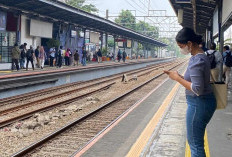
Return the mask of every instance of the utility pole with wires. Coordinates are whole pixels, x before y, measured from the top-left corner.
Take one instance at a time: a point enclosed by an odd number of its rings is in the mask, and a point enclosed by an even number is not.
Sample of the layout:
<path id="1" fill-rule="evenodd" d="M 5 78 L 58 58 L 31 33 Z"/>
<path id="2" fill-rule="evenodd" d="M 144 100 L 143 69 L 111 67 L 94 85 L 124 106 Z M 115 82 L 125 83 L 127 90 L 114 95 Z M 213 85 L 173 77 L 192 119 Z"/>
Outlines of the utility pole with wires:
<path id="1" fill-rule="evenodd" d="M 159 30 L 159 38 L 172 38 L 177 35 L 176 34 L 181 28 L 181 27 L 178 22 L 178 20 L 176 16 L 168 16 L 166 10 L 160 10 L 152 9 L 151 5 L 152 1 L 150 0 L 126 0 L 124 1 L 134 9 L 129 11 L 133 12 L 134 18 L 135 16 L 136 21 L 143 21 L 146 23 L 147 23 L 152 26 L 157 27 Z M 120 17 L 119 15 L 117 16 L 112 16 L 108 15 L 108 16 L 110 19 L 114 19 Z M 153 32 L 147 32 L 147 30 L 142 30 L 144 31 L 140 31 L 140 33 L 146 33 L 152 34 L 152 33 Z M 132 24 L 130 23 L 118 23 L 122 25 L 128 24 Z M 157 33 L 157 29 L 155 32 L 154 30 L 153 34 L 156 34 Z M 139 12 L 139 14 L 138 14 L 135 12 Z M 135 23 L 136 24 L 138 22 L 135 22 Z"/>
<path id="2" fill-rule="evenodd" d="M 105 33 L 105 44 L 106 52 L 108 52 L 108 33 Z M 108 21 L 109 17 L 109 10 L 107 8 L 106 13 L 106 18 Z"/>
<path id="3" fill-rule="evenodd" d="M 135 11 L 135 16 L 133 16 L 137 19 L 135 20 L 143 19 L 144 23 L 145 22 L 151 25 L 159 28 L 159 36 L 160 38 L 164 37 L 167 38 L 171 38 L 175 36 L 177 32 L 181 29 L 181 27 L 178 23 L 177 17 L 175 16 L 170 16 L 166 15 L 166 10 L 150 10 L 148 11 L 148 15 L 137 15 L 136 17 L 136 11 L 134 10 L 132 11 Z M 117 18 L 121 16 L 109 16 L 111 15 L 107 16 L 111 18 Z M 151 31 L 144 30 L 144 32 L 149 33 L 151 33 Z M 129 24 L 127 23 L 118 23 L 122 25 L 125 24 Z M 142 32 L 139 33 L 143 33 L 143 30 Z"/>

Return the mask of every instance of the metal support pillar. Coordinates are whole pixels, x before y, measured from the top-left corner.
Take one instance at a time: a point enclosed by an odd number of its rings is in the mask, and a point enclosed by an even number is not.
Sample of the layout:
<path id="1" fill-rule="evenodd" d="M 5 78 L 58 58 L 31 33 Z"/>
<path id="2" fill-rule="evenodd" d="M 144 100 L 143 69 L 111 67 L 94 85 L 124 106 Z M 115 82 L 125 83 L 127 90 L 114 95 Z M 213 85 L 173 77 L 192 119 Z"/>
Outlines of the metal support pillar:
<path id="1" fill-rule="evenodd" d="M 218 36 L 219 40 L 219 50 L 222 54 L 223 53 L 224 39 L 224 30 L 222 28 L 222 24 L 221 26 L 222 22 L 222 0 L 219 0 L 218 3 L 218 22 L 219 34 L 219 38 Z M 222 62 L 220 66 L 219 81 L 222 82 L 223 70 L 223 64 Z"/>
<path id="2" fill-rule="evenodd" d="M 131 60 L 133 55 L 132 54 L 134 54 L 133 48 L 134 46 L 134 40 L 131 40 L 131 57 L 130 56 Z"/>
<path id="3" fill-rule="evenodd" d="M 105 33 L 105 44 L 106 52 L 108 52 L 108 33 Z M 107 8 L 106 13 L 106 18 L 108 21 L 109 15 L 109 10 Z"/>
<path id="4" fill-rule="evenodd" d="M 57 38 L 56 39 L 60 41 L 60 37 L 61 27 L 61 23 L 59 21 L 58 28 L 59 26 L 58 31 Z M 64 46 L 62 45 L 61 45 L 59 46 Z"/>
<path id="5" fill-rule="evenodd" d="M 127 42 L 127 39 L 125 38 L 124 37 L 125 41 L 123 41 L 123 51 L 125 51 L 127 44 L 126 46 Z"/>
<path id="6" fill-rule="evenodd" d="M 116 46 L 115 42 L 116 36 L 114 34 L 114 40 L 113 53 L 113 59 L 115 62 L 116 52 Z"/>
<path id="7" fill-rule="evenodd" d="M 146 46 L 147 59 L 149 58 L 148 53 L 148 47 Z"/>
<path id="8" fill-rule="evenodd" d="M 160 46 L 160 58 L 163 58 L 162 50 Z"/>
<path id="9" fill-rule="evenodd" d="M 137 50 L 136 55 L 136 59 L 138 59 L 139 46 L 140 43 L 138 41 L 137 46 L 137 48 L 136 52 Z"/>
<path id="10" fill-rule="evenodd" d="M 159 59 L 160 57 L 159 46 L 158 48 L 157 46 L 157 55 Z"/>
<path id="11" fill-rule="evenodd" d="M 108 50 L 108 33 L 105 33 L 105 46 L 107 52 Z"/>
<path id="12" fill-rule="evenodd" d="M 101 40 L 100 50 L 102 51 L 103 45 L 103 33 L 100 33 L 101 38 L 100 36 Z"/>
<path id="13" fill-rule="evenodd" d="M 85 41 L 86 35 L 86 29 L 82 30 L 84 31 L 84 35 L 83 46 L 86 51 Z"/>
<path id="14" fill-rule="evenodd" d="M 20 41 L 20 25 L 21 19 L 21 15 L 18 15 L 17 24 L 17 28 L 16 39 L 16 43 L 18 43 L 19 45 Z"/>
<path id="15" fill-rule="evenodd" d="M 144 43 L 143 46 L 144 60 L 146 58 L 145 45 Z"/>

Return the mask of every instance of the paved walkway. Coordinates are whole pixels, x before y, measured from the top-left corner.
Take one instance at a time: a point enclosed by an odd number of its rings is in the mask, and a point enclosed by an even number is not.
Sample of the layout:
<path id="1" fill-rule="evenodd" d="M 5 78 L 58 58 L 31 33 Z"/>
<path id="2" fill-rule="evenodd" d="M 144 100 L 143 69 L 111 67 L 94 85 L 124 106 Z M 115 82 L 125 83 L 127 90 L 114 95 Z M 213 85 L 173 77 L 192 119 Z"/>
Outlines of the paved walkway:
<path id="1" fill-rule="evenodd" d="M 185 96 L 185 88 L 180 85 L 174 97 L 169 105 L 170 107 L 154 131 L 145 147 L 140 144 L 134 154 L 138 154 L 140 147 L 144 148 L 141 154 L 134 156 L 149 157 L 191 157 L 189 147 L 186 147 L 186 125 L 185 123 L 187 106 Z M 121 122 L 110 132 L 105 136 L 83 155 L 87 157 L 96 156 L 100 157 L 107 156 L 131 156 L 131 150 L 133 150 L 134 146 L 138 142 L 144 131 L 152 120 L 152 114 L 156 113 L 157 109 L 153 110 L 153 106 L 149 106 L 150 102 L 154 103 L 156 99 L 159 100 L 159 104 L 163 100 L 157 92 L 151 95 L 151 101 L 149 99 L 144 101 L 135 111 Z M 212 119 L 207 127 L 205 142 L 206 146 L 205 148 L 207 157 L 231 157 L 232 151 L 232 84 L 230 84 L 228 90 L 228 105 L 226 109 L 216 111 Z M 169 84 L 175 82 L 170 80 L 161 88 L 165 88 L 165 90 L 159 90 L 159 93 L 162 93 L 162 96 L 167 96 L 167 92 L 174 86 Z M 143 119 L 145 114 L 147 120 Z M 135 113 L 139 110 L 139 114 Z"/>
<path id="2" fill-rule="evenodd" d="M 230 82 L 228 90 L 228 104 L 226 108 L 227 109 L 217 110 L 215 113 L 207 129 L 209 142 L 210 157 L 232 157 L 232 83 Z M 232 73 L 231 75 L 231 81 L 232 79 Z"/>
<path id="3" fill-rule="evenodd" d="M 101 65 L 108 64 L 106 65 L 113 64 L 111 65 L 116 64 L 123 64 L 123 61 L 119 62 L 117 60 L 113 61 L 114 60 L 110 61 L 104 61 L 101 63 L 90 61 L 92 62 L 88 62 L 87 61 L 86 66 L 97 65 Z M 140 59 L 126 60 L 125 64 L 126 63 L 130 63 L 141 62 L 145 62 L 155 60 L 164 59 L 166 58 L 150 58 L 148 59 Z M 19 72 L 17 72 L 15 69 L 13 72 L 10 69 L 6 70 L 0 70 L 0 75 L 4 75 L 5 74 L 11 73 L 11 72 L 14 73 L 29 72 L 24 69 L 20 69 Z M 50 67 L 49 65 L 45 65 L 44 69 L 36 68 L 35 67 L 35 71 L 39 71 L 54 70 L 58 69 L 60 68 L 54 67 Z M 84 67 L 80 62 L 78 66 L 67 66 L 63 65 L 62 68 L 65 69 L 73 68 L 78 67 Z M 28 68 L 30 72 L 31 70 L 32 72 L 32 68 Z M 0 66 L 1 68 L 1 64 Z"/>
<path id="4" fill-rule="evenodd" d="M 184 87 L 181 86 L 175 97 L 172 102 L 171 107 L 164 119 L 158 132 L 159 133 L 155 132 L 151 138 L 150 143 L 148 143 L 148 148 L 143 152 L 142 156 L 151 157 L 191 157 L 189 148 L 185 149 L 186 143 L 186 128 L 185 124 L 186 112 L 186 108 L 187 106 L 185 98 Z M 207 127 L 207 131 L 206 146 L 206 153 L 207 157 L 232 157 L 232 85 L 230 82 L 228 90 L 228 106 L 224 109 L 220 110 L 216 110 L 214 115 Z"/>
<path id="5" fill-rule="evenodd" d="M 181 85 L 176 95 L 171 104 L 171 107 L 164 119 L 158 132 L 159 133 L 155 132 L 154 133 L 151 139 L 152 139 L 148 145 L 149 146 L 150 144 L 150 148 L 148 147 L 148 149 L 144 151 L 144 156 L 151 157 L 182 157 L 184 156 L 185 148 L 186 135 L 185 126 L 185 114 L 187 106 L 184 92 L 185 94 L 185 88 Z"/>

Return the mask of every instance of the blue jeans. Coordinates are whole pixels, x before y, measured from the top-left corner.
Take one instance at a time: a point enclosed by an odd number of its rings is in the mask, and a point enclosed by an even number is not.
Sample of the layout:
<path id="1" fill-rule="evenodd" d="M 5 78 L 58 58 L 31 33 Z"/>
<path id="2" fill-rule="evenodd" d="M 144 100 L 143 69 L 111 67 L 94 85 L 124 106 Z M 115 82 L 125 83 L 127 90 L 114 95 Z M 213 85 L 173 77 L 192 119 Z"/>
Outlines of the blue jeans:
<path id="1" fill-rule="evenodd" d="M 85 66 L 86 66 L 86 57 L 83 57 L 82 60 L 82 65 Z"/>
<path id="2" fill-rule="evenodd" d="M 188 105 L 186 117 L 187 129 L 187 138 L 191 151 L 191 157 L 206 157 L 205 151 L 204 148 L 204 135 L 206 127 L 213 115 L 216 109 L 216 100 L 213 94 L 207 94 L 209 95 L 196 96 L 192 96 L 186 95 L 187 103 Z"/>
<path id="3" fill-rule="evenodd" d="M 20 61 L 20 68 L 22 69 L 26 67 L 24 67 L 25 63 L 25 58 L 21 58 Z"/>

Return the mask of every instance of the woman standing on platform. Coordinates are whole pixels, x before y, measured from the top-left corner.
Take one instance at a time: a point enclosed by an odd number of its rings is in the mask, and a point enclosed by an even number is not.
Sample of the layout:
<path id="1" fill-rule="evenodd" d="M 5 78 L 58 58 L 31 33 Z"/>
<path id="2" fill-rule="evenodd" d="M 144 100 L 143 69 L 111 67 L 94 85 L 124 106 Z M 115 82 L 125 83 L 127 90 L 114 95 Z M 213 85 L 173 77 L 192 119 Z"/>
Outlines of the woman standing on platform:
<path id="1" fill-rule="evenodd" d="M 44 48 L 42 45 L 39 50 L 39 57 L 40 65 L 41 67 L 39 68 L 43 69 L 44 67 L 45 57 L 45 53 Z"/>
<path id="2" fill-rule="evenodd" d="M 70 55 L 70 50 L 69 47 L 65 53 L 65 65 L 68 66 L 70 65 L 70 59 L 69 61 Z"/>
<path id="3" fill-rule="evenodd" d="M 206 127 L 213 115 L 216 109 L 216 100 L 212 91 L 210 83 L 210 63 L 208 57 L 204 53 L 204 51 L 198 46 L 202 41 L 202 37 L 196 34 L 192 29 L 188 28 L 184 28 L 179 31 L 176 37 L 177 44 L 180 48 L 180 52 L 186 55 L 190 54 L 192 55 L 189 61 L 189 66 L 188 64 L 187 70 L 184 76 L 179 75 L 177 71 L 163 71 L 172 79 L 178 82 L 186 88 L 186 98 L 188 106 L 186 116 L 187 134 L 187 138 L 191 151 L 191 157 L 204 157 L 206 156 L 204 148 L 204 135 Z"/>
<path id="4" fill-rule="evenodd" d="M 74 66 L 77 65 L 78 67 L 79 58 L 79 54 L 77 49 L 74 54 Z"/>

